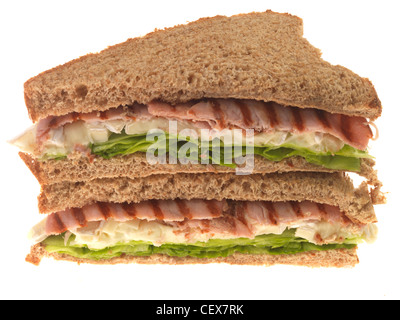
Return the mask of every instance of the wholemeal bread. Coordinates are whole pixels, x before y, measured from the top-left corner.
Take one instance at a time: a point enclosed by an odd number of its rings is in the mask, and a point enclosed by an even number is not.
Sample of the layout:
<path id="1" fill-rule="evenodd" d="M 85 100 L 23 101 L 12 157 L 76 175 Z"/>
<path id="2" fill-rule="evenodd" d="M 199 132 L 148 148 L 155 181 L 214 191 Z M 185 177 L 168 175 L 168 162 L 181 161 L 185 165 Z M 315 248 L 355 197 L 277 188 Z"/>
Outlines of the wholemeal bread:
<path id="1" fill-rule="evenodd" d="M 75 207 L 79 208 L 94 202 L 106 202 L 127 203 L 156 199 L 193 199 L 220 200 L 227 199 L 245 201 L 301 201 L 306 200 L 338 206 L 352 221 L 364 223 L 377 222 L 367 185 L 364 183 L 356 190 L 350 179 L 342 173 L 291 172 L 287 173 L 257 174 L 241 176 L 230 173 L 172 174 L 152 175 L 147 177 L 131 179 L 124 177 L 113 179 L 96 179 L 86 182 L 65 182 L 42 186 L 42 191 L 39 197 L 39 210 L 43 213 L 61 211 L 67 208 Z"/>
<path id="2" fill-rule="evenodd" d="M 132 263 L 147 264 L 168 264 L 172 265 L 187 264 L 199 264 L 222 263 L 241 265 L 247 265 L 270 266 L 279 264 L 284 265 L 292 265 L 312 267 L 352 267 L 359 263 L 359 260 L 356 253 L 357 248 L 349 249 L 338 249 L 323 251 L 313 251 L 295 254 L 274 255 L 264 254 L 257 255 L 236 253 L 227 257 L 205 258 L 183 257 L 174 257 L 166 255 L 156 254 L 149 256 L 132 256 L 124 255 L 110 259 L 104 260 L 93 260 L 78 258 L 69 255 L 56 253 L 50 253 L 46 251 L 43 244 L 33 245 L 30 252 L 25 260 L 38 266 L 43 257 L 50 257 L 59 260 L 71 261 L 79 263 L 106 264 Z"/>
<path id="3" fill-rule="evenodd" d="M 57 184 L 65 182 L 84 182 L 97 179 L 110 178 L 118 178 L 123 177 L 132 179 L 139 178 L 144 178 L 152 175 L 186 173 L 198 174 L 203 173 L 234 173 L 236 169 L 225 166 L 216 165 L 186 164 L 162 164 L 152 165 L 147 161 L 145 153 L 137 153 L 129 155 L 117 156 L 110 159 L 106 159 L 99 157 L 89 158 L 79 153 L 77 153 L 67 159 L 40 161 L 28 154 L 20 152 L 19 154 L 21 158 L 38 180 L 41 185 L 46 185 Z M 334 172 L 338 170 L 327 169 L 321 166 L 310 164 L 304 158 L 298 157 L 292 157 L 278 162 L 266 160 L 260 156 L 256 155 L 254 159 L 254 168 L 251 173 L 256 174 L 291 172 Z M 373 186 L 370 192 L 373 204 L 380 204 L 386 202 L 385 197 L 380 190 L 382 185 L 377 176 L 377 172 L 373 168 L 375 162 L 371 159 L 361 159 L 361 168 L 358 174 L 366 178 L 369 185 Z"/>
<path id="4" fill-rule="evenodd" d="M 117 156 L 107 159 L 100 157 L 89 158 L 81 153 L 76 153 L 70 156 L 66 159 L 41 161 L 26 153 L 19 152 L 19 155 L 37 179 L 41 185 L 52 184 L 62 182 L 75 182 L 88 181 L 100 178 L 116 178 L 120 177 L 135 178 L 141 178 L 156 174 L 195 173 L 205 173 L 209 172 L 220 173 L 227 173 L 236 172 L 236 169 L 231 167 L 218 165 L 186 164 L 172 164 L 168 163 L 162 164 L 158 163 L 154 165 L 150 164 L 146 158 L 146 154 L 140 152 L 128 155 Z M 329 172 L 339 171 L 308 163 L 303 157 L 292 157 L 279 161 L 270 161 L 258 155 L 254 155 L 254 167 L 250 173 L 267 173 L 296 171 Z M 361 159 L 361 167 L 358 174 L 367 179 L 369 183 L 373 185 L 379 183 L 376 170 L 372 169 L 375 163 L 372 159 Z"/>
<path id="5" fill-rule="evenodd" d="M 96 54 L 90 54 L 47 71 L 27 81 L 24 86 L 25 99 L 30 118 L 35 122 L 50 116 L 59 116 L 74 112 L 104 111 L 116 107 L 159 100 L 174 104 L 206 98 L 229 98 L 274 101 L 285 106 L 320 109 L 330 112 L 375 119 L 381 115 L 381 103 L 370 81 L 341 66 L 335 66 L 321 59 L 321 52 L 310 44 L 303 36 L 302 20 L 294 15 L 268 12 L 245 14 L 230 17 L 218 16 L 163 30 L 157 30 L 143 37 L 128 40 Z M 254 170 L 248 175 L 237 175 L 232 168 L 216 165 L 149 164 L 144 153 L 138 153 L 105 159 L 76 152 L 61 160 L 41 161 L 26 153 L 19 155 L 40 182 L 39 209 L 40 213 L 50 213 L 72 208 L 80 208 L 96 202 L 129 203 L 151 200 L 186 199 L 257 201 L 310 201 L 336 206 L 355 224 L 377 223 L 373 205 L 384 201 L 372 159 L 361 159 L 360 175 L 367 179 L 356 188 L 347 173 L 311 164 L 301 157 L 293 157 L 278 162 L 270 161 L 255 155 Z M 227 257 L 207 258 L 175 257 L 159 254 L 138 257 L 126 255 L 106 260 L 91 260 L 78 258 L 65 254 L 48 252 L 42 242 L 33 246 L 25 261 L 37 264 L 45 257 L 82 263 L 105 264 L 127 263 L 160 264 L 194 264 L 217 263 L 259 265 L 287 264 L 314 267 L 349 267 L 358 263 L 356 248 L 309 252 L 294 254 L 234 254 Z M 74 119 L 80 116 L 73 114 Z"/>
<path id="6" fill-rule="evenodd" d="M 261 13 L 242 14 L 230 17 L 220 16 L 202 19 L 195 22 L 163 30 L 158 30 L 143 37 L 131 39 L 121 44 L 113 46 L 97 54 L 90 54 L 42 73 L 26 82 L 24 88 L 25 99 L 31 120 L 36 121 L 51 115 L 61 115 L 73 112 L 103 111 L 121 105 L 130 105 L 135 102 L 144 103 L 157 99 L 174 104 L 200 98 L 235 98 L 273 101 L 285 105 L 316 108 L 335 113 L 363 116 L 375 120 L 381 113 L 381 104 L 370 81 L 341 66 L 334 66 L 321 59 L 321 52 L 310 44 L 303 36 L 302 20 L 295 16 L 268 11 Z"/>

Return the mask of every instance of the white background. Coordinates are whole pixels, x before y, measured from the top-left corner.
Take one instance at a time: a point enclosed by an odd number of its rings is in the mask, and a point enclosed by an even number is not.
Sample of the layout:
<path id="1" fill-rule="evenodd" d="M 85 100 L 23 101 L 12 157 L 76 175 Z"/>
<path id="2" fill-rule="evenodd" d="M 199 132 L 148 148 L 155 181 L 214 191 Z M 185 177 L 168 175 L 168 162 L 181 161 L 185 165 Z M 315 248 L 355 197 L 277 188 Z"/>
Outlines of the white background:
<path id="1" fill-rule="evenodd" d="M 0 7 L 0 88 L 1 92 L 0 141 L 1 158 L 0 282 L 0 298 L 5 299 L 250 299 L 399 299 L 399 229 L 398 157 L 399 125 L 399 31 L 398 12 L 400 8 L 399 1 L 215 1 L 71 1 L 2 1 Z M 237 14 L 267 9 L 299 15 L 304 21 L 304 36 L 314 45 L 322 50 L 323 58 L 333 64 L 340 64 L 373 81 L 383 105 L 383 115 L 376 123 L 381 131 L 379 140 L 371 144 L 371 153 L 376 156 L 380 177 L 388 194 L 388 205 L 375 207 L 379 222 L 379 239 L 373 245 L 364 244 L 359 247 L 360 264 L 352 269 L 316 269 L 288 266 L 261 267 L 220 265 L 166 266 L 127 265 L 109 266 L 76 265 L 72 263 L 44 260 L 38 268 L 23 261 L 30 248 L 26 235 L 30 227 L 41 219 L 37 210 L 37 196 L 40 190 L 38 183 L 17 155 L 17 150 L 5 142 L 21 132 L 31 124 L 25 106 L 23 96 L 23 82 L 41 72 L 91 52 L 96 52 L 132 37 L 141 36 L 158 28 L 169 27 L 208 16 Z"/>

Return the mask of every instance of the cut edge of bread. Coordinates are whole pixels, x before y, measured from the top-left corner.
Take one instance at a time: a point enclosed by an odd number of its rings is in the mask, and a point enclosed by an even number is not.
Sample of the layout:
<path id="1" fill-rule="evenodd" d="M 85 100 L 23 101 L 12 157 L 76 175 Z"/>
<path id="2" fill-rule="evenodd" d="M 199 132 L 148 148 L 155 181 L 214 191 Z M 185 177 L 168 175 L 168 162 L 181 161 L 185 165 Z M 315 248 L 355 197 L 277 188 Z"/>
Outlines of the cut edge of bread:
<path id="1" fill-rule="evenodd" d="M 156 254 L 149 256 L 133 256 L 125 255 L 105 260 L 92 260 L 74 257 L 66 254 L 54 253 L 49 253 L 45 248 L 44 244 L 40 243 L 31 247 L 31 252 L 26 256 L 26 261 L 38 266 L 43 258 L 51 258 L 58 260 L 74 262 L 80 264 L 87 264 L 108 265 L 133 263 L 140 264 L 158 264 L 177 265 L 200 264 L 218 264 L 263 266 L 284 265 L 304 266 L 314 268 L 323 267 L 334 267 L 338 268 L 349 267 L 353 267 L 359 263 L 359 259 L 357 255 L 357 247 L 350 249 L 337 249 L 322 251 L 313 251 L 294 254 L 274 255 L 265 254 L 261 255 L 236 253 L 226 257 L 208 258 L 182 257 L 176 257 L 160 254 Z"/>
<path id="2" fill-rule="evenodd" d="M 351 220 L 357 223 L 372 223 L 377 221 L 367 183 L 363 182 L 358 188 L 354 188 L 353 184 L 350 178 L 341 173 L 290 172 L 286 173 L 257 174 L 241 176 L 230 173 L 206 173 L 194 174 L 188 173 L 152 175 L 147 177 L 134 179 L 124 178 L 96 179 L 85 182 L 65 182 L 42 186 L 41 193 L 38 198 L 39 202 L 39 212 L 44 213 L 49 213 L 61 211 L 70 208 L 79 208 L 96 202 L 133 203 L 155 199 L 160 200 L 187 199 L 222 200 L 226 199 L 240 201 L 302 201 L 306 200 L 336 206 Z"/>
<path id="3" fill-rule="evenodd" d="M 199 164 L 165 163 L 150 164 L 146 157 L 146 153 L 138 152 L 132 154 L 113 157 L 109 159 L 105 159 L 101 157 L 94 157 L 90 158 L 81 153 L 76 152 L 64 159 L 55 159 L 43 161 L 39 160 L 27 153 L 19 152 L 20 157 L 41 185 L 45 185 L 62 182 L 73 182 L 88 181 L 100 178 L 117 178 L 121 177 L 134 178 L 141 178 L 157 174 L 196 173 L 227 173 L 250 174 L 263 174 L 279 172 L 337 172 L 341 170 L 330 169 L 309 163 L 304 158 L 296 156 L 284 159 L 280 161 L 271 161 L 259 155 L 254 155 L 254 166 L 249 168 L 248 172 L 242 171 L 240 166 L 234 168 L 213 164 Z M 369 183 L 373 185 L 379 182 L 376 170 L 374 170 L 375 161 L 371 159 L 361 159 L 360 172 L 354 172 L 367 179 Z"/>
<path id="4" fill-rule="evenodd" d="M 145 153 L 135 153 L 130 155 L 118 156 L 108 159 L 97 157 L 89 159 L 88 157 L 79 153 L 75 153 L 66 159 L 41 161 L 26 153 L 21 152 L 18 154 L 42 186 L 47 185 L 65 182 L 83 182 L 96 179 L 113 178 L 144 178 L 152 175 L 185 173 L 189 174 L 212 173 L 224 174 L 225 173 L 236 173 L 236 169 L 225 166 L 216 165 L 188 164 L 162 164 L 152 165 L 147 161 Z M 268 160 L 256 154 L 254 160 L 254 168 L 251 174 L 261 174 L 295 172 L 328 172 L 333 173 L 339 171 L 308 163 L 304 158 L 298 157 L 293 157 L 277 162 Z M 361 159 L 361 169 L 357 174 L 366 179 L 366 183 L 371 186 L 370 193 L 373 204 L 381 204 L 386 202 L 385 195 L 381 192 L 382 184 L 378 178 L 376 169 L 374 170 L 375 161 L 371 159 Z"/>
<path id="5" fill-rule="evenodd" d="M 332 65 L 321 58 L 321 52 L 310 44 L 303 36 L 303 25 L 301 19 L 293 15 L 269 12 L 256 12 L 229 17 L 223 16 L 202 19 L 183 25 L 156 31 L 107 48 L 99 53 L 89 54 L 44 72 L 28 80 L 24 85 L 24 96 L 29 115 L 33 122 L 51 115 L 61 115 L 74 112 L 102 111 L 122 105 L 130 105 L 136 102 L 145 104 L 156 99 L 174 104 L 195 99 L 212 98 L 230 98 L 274 101 L 281 104 L 305 108 L 315 108 L 331 112 L 376 119 L 381 115 L 382 107 L 374 87 L 369 79 L 361 77 L 344 67 Z M 275 44 L 291 54 L 275 54 L 275 48 L 265 54 L 266 58 L 259 54 Z M 298 60 L 289 60 L 294 51 L 298 53 Z M 264 61 L 265 70 L 257 65 L 257 61 Z M 247 35 L 246 42 L 241 38 L 244 31 Z M 267 39 L 265 44 L 260 44 L 259 39 Z M 198 62 L 193 50 L 202 60 Z M 103 68 L 106 64 L 106 69 L 97 70 L 96 66 Z M 272 61 L 268 67 L 265 61 Z M 298 70 L 290 75 L 292 69 Z M 206 43 L 203 38 L 208 35 Z M 282 37 L 286 42 L 280 43 Z M 136 63 L 132 69 L 131 63 Z"/>

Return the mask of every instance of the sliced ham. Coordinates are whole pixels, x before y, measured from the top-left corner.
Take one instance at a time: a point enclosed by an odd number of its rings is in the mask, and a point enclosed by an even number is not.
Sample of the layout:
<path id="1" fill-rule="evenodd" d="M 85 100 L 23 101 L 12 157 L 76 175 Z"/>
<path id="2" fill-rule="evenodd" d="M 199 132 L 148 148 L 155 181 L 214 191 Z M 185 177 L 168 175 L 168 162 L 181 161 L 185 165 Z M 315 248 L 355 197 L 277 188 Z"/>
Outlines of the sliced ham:
<path id="1" fill-rule="evenodd" d="M 193 105 L 189 103 L 173 105 L 166 103 L 157 101 L 153 101 L 147 105 L 148 111 L 151 115 L 159 117 L 170 118 L 175 118 L 185 120 L 192 120 L 192 116 L 190 115 L 189 111 L 192 106 Z"/>
<path id="2" fill-rule="evenodd" d="M 284 225 L 292 225 L 304 221 L 326 221 L 332 223 L 337 223 L 346 226 L 352 222 L 336 207 L 325 204 L 320 204 L 307 201 L 298 202 L 292 201 L 285 202 L 251 201 L 246 202 L 238 201 L 196 200 L 153 200 L 130 204 L 104 203 L 97 203 L 78 208 L 74 208 L 51 214 L 45 219 L 45 235 L 60 234 L 68 230 L 72 230 L 87 226 L 89 222 L 112 220 L 123 222 L 138 219 L 150 221 L 159 221 L 163 223 L 179 225 L 183 233 L 188 228 L 196 228 L 201 232 L 219 233 L 224 232 L 241 237 L 249 237 L 252 232 L 252 226 L 257 225 L 273 226 Z"/>
<path id="3" fill-rule="evenodd" d="M 182 221 L 186 219 L 212 219 L 221 217 L 227 205 L 225 201 L 207 200 L 164 200 L 160 201 L 154 200 L 132 204 L 98 203 L 87 205 L 80 209 L 74 208 L 51 214 L 47 217 L 45 230 L 46 234 L 59 234 L 66 231 L 86 226 L 88 222 L 98 221 L 102 221 L 110 219 L 121 222 L 128 221 L 134 219 L 139 219 L 151 221 L 155 220 L 170 221 Z"/>
<path id="4" fill-rule="evenodd" d="M 74 113 L 57 117 L 49 117 L 40 121 L 37 126 L 37 140 L 39 145 L 48 139 L 50 130 L 78 120 L 89 122 L 124 119 L 132 121 L 136 119 L 145 120 L 160 118 L 189 121 L 201 128 L 221 130 L 228 128 L 253 129 L 258 132 L 267 132 L 282 131 L 296 133 L 316 132 L 329 134 L 360 150 L 365 150 L 373 134 L 366 119 L 361 117 L 333 114 L 318 109 L 304 109 L 280 105 L 274 102 L 265 102 L 250 100 L 222 99 L 209 99 L 203 101 L 172 105 L 167 103 L 156 101 L 151 102 L 146 105 L 135 104 L 129 107 L 120 107 L 101 112 L 81 113 Z"/>
<path id="5" fill-rule="evenodd" d="M 148 103 L 148 109 L 150 114 L 173 119 L 207 122 L 212 128 L 219 130 L 230 128 L 253 129 L 260 132 L 284 131 L 294 133 L 315 132 L 328 133 L 340 139 L 346 143 L 358 149 L 365 150 L 369 141 L 373 135 L 366 118 L 329 113 L 325 111 L 314 109 L 304 109 L 293 107 L 280 105 L 274 102 L 265 102 L 250 100 L 220 99 L 212 99 L 196 103 L 191 106 L 187 104 L 175 108 L 165 103 Z"/>
<path id="6" fill-rule="evenodd" d="M 127 111 L 123 106 L 116 108 L 100 112 L 95 111 L 88 113 L 76 113 L 76 112 L 61 116 L 50 116 L 46 118 L 39 121 L 37 125 L 36 134 L 36 139 L 39 146 L 43 144 L 49 137 L 49 133 L 51 129 L 56 129 L 72 122 L 80 120 L 90 123 L 91 122 L 97 122 L 110 120 L 129 119 L 134 119 L 132 112 Z M 136 107 L 136 111 L 140 109 Z"/>

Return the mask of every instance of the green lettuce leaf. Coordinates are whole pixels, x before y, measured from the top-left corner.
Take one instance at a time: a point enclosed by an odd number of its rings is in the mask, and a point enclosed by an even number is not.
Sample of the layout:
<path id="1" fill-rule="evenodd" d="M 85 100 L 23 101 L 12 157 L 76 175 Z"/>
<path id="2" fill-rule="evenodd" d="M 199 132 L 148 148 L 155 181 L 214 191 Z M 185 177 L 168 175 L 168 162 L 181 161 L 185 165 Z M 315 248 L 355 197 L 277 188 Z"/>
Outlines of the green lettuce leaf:
<path id="1" fill-rule="evenodd" d="M 201 149 L 200 143 L 178 137 L 178 143 L 171 148 L 169 141 L 170 138 L 168 134 L 163 135 L 167 138 L 157 140 L 155 136 L 154 141 L 146 141 L 146 135 L 128 135 L 124 133 L 120 134 L 112 134 L 107 142 L 90 145 L 92 153 L 107 159 L 111 158 L 118 155 L 126 155 L 138 152 L 154 151 L 155 156 L 159 156 L 168 154 L 182 161 L 182 159 L 196 161 L 199 163 L 208 163 L 236 167 L 234 159 L 240 156 L 246 156 L 246 147 L 232 148 L 231 153 L 224 152 L 224 148 L 229 146 L 224 145 L 222 141 L 210 142 L 206 148 Z M 266 146 L 255 146 L 253 149 L 253 155 L 259 155 L 271 161 L 280 161 L 286 158 L 297 156 L 303 157 L 307 162 L 325 167 L 331 169 L 339 170 L 356 171 L 360 171 L 360 158 L 373 158 L 365 151 L 358 150 L 348 145 L 346 145 L 333 155 L 328 153 L 318 153 L 305 148 L 300 148 L 293 145 L 283 145 L 278 147 Z M 182 146 L 186 146 L 184 152 L 182 152 Z"/>
<path id="2" fill-rule="evenodd" d="M 148 256 L 154 254 L 163 254 L 178 257 L 193 257 L 202 258 L 225 257 L 234 253 L 255 254 L 269 254 L 273 255 L 286 254 L 292 254 L 309 251 L 319 251 L 344 248 L 345 249 L 354 248 L 362 239 L 347 239 L 341 244 L 316 245 L 304 239 L 295 236 L 295 229 L 287 229 L 281 235 L 269 234 L 257 236 L 253 239 L 246 238 L 228 239 L 212 239 L 206 242 L 198 242 L 191 244 L 181 244 L 167 243 L 160 246 L 155 246 L 149 242 L 139 241 L 133 241 L 98 250 L 89 249 L 86 245 L 70 245 L 75 236 L 71 236 L 65 245 L 64 235 L 51 236 L 43 241 L 46 250 L 51 253 L 67 254 L 74 257 L 94 260 L 105 259 L 109 259 L 120 256 L 123 254 L 137 256 Z"/>

